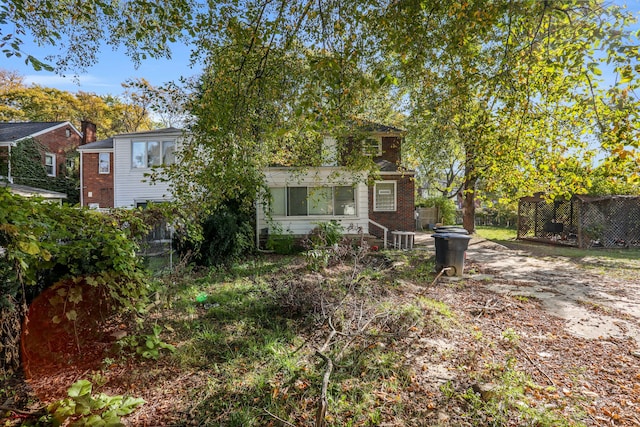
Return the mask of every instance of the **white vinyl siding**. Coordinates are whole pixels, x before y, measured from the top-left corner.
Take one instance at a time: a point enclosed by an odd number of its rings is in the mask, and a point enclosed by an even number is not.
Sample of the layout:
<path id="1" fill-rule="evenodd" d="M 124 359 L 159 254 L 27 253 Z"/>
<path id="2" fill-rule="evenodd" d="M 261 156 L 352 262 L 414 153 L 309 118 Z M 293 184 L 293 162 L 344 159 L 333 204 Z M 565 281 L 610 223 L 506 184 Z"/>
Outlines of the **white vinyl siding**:
<path id="1" fill-rule="evenodd" d="M 134 207 L 138 204 L 150 201 L 158 202 L 172 198 L 168 182 L 159 182 L 151 183 L 149 177 L 144 176 L 151 172 L 150 167 L 164 164 L 165 160 L 173 162 L 175 158 L 174 151 L 177 145 L 177 141 L 181 135 L 181 131 L 176 131 L 176 135 L 166 133 L 159 138 L 150 131 L 148 135 L 143 135 L 114 137 L 113 171 L 114 181 L 114 207 Z"/>

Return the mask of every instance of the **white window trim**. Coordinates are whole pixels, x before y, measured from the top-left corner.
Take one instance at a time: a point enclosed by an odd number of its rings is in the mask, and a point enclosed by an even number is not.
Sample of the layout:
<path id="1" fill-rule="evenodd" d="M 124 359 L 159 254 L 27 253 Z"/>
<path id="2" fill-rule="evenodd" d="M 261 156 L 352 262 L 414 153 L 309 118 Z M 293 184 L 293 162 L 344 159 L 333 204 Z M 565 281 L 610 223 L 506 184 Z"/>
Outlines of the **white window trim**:
<path id="1" fill-rule="evenodd" d="M 338 185 L 296 185 L 288 186 L 275 186 L 270 188 L 284 188 L 284 204 L 285 202 L 284 211 L 284 215 L 273 215 L 274 218 L 352 218 L 358 216 L 358 190 L 356 186 L 353 187 L 354 207 L 354 214 L 349 214 L 339 215 L 335 213 L 336 209 L 335 202 L 335 188 L 344 186 Z M 307 215 L 288 215 L 289 201 L 289 195 L 288 188 L 307 188 L 307 203 L 309 199 L 309 189 L 316 188 L 331 188 L 332 190 L 333 214 L 309 214 L 309 207 L 307 204 Z"/>
<path id="2" fill-rule="evenodd" d="M 56 159 L 56 154 L 47 152 L 44 156 L 45 156 L 45 169 L 48 177 L 55 177 L 56 175 L 57 164 Z M 52 173 L 49 173 L 47 169 L 49 165 L 47 163 L 47 159 L 49 156 L 52 160 L 52 166 L 51 164 L 52 169 Z"/>
<path id="3" fill-rule="evenodd" d="M 98 153 L 98 173 L 101 174 L 110 174 L 111 162 L 111 158 L 110 153 L 106 152 L 108 153 Z M 103 171 L 100 164 L 101 158 L 105 154 L 107 158 L 107 170 Z"/>
<path id="4" fill-rule="evenodd" d="M 164 155 L 165 143 L 169 142 L 173 142 L 174 154 L 176 149 L 177 143 L 177 139 L 163 139 L 149 139 L 131 140 L 130 147 L 130 165 L 132 170 L 136 170 L 151 169 L 155 167 L 167 166 L 174 163 L 167 164 L 163 163 Z M 155 142 L 159 144 L 160 150 L 160 159 L 161 163 L 158 165 L 148 166 L 148 144 L 151 142 Z M 134 167 L 133 146 L 137 143 L 145 143 L 144 158 L 143 162 L 145 166 L 139 167 Z"/>
<path id="5" fill-rule="evenodd" d="M 363 149 L 364 154 L 374 156 L 372 157 L 377 157 L 382 156 L 383 152 L 382 147 L 382 137 L 380 136 L 371 136 L 364 139 L 365 144 L 366 144 L 368 140 L 375 141 L 377 142 L 377 149 L 375 153 L 368 152 L 367 148 L 373 147 L 373 145 L 366 145 Z"/>
<path id="6" fill-rule="evenodd" d="M 385 181 L 377 181 L 374 183 L 373 194 L 373 202 L 374 212 L 397 212 L 397 181 L 393 180 L 387 180 Z M 393 192 L 394 192 L 393 209 L 379 209 L 377 206 L 377 193 L 378 195 L 377 186 L 379 184 L 389 184 L 392 183 L 394 188 Z"/>

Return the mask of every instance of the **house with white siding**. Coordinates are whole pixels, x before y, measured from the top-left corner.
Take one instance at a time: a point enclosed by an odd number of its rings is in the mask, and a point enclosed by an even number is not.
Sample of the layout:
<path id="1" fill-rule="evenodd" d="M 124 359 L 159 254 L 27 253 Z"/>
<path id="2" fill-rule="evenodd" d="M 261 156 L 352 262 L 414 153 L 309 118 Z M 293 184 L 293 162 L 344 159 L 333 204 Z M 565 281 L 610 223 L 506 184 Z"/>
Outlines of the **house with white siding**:
<path id="1" fill-rule="evenodd" d="M 301 172 L 295 168 L 273 167 L 264 170 L 265 178 L 271 195 L 268 208 L 261 207 L 257 208 L 257 228 L 264 233 L 284 233 L 302 237 L 307 234 L 320 222 L 333 221 L 355 234 L 361 231 L 368 233 L 369 224 L 368 207 L 368 186 L 354 174 L 336 166 L 322 166 Z"/>
<path id="2" fill-rule="evenodd" d="M 168 201 L 172 199 L 168 182 L 151 182 L 148 175 L 159 168 L 174 163 L 176 150 L 182 138 L 182 130 L 174 128 L 161 129 L 116 135 L 111 138 L 94 142 L 78 147 L 80 154 L 80 165 L 81 205 L 96 208 L 124 207 L 129 208 L 141 207 L 150 202 Z"/>
<path id="3" fill-rule="evenodd" d="M 414 172 L 402 167 L 401 151 L 405 133 L 401 129 L 369 122 L 359 122 L 359 130 L 368 136 L 360 141 L 352 140 L 350 146 L 339 150 L 336 141 L 328 136 L 324 138 L 322 150 L 322 165 L 303 168 L 292 166 L 275 166 L 264 169 L 266 185 L 269 190 L 268 204 L 257 206 L 256 223 L 259 243 L 272 234 L 290 234 L 297 237 L 308 235 L 320 222 L 334 222 L 340 224 L 347 234 L 364 233 L 386 239 L 387 234 L 411 233 L 415 232 L 414 201 Z M 372 177 L 363 172 L 353 172 L 344 166 L 349 150 L 361 150 L 366 155 L 370 156 L 378 168 Z"/>

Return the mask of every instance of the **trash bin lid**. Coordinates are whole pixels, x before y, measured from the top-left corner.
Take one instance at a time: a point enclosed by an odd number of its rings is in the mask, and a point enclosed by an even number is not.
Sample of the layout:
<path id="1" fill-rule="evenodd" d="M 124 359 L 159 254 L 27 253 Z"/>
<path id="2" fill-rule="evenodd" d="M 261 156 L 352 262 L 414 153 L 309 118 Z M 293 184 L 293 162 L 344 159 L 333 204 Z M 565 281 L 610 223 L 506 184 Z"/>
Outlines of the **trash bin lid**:
<path id="1" fill-rule="evenodd" d="M 468 234 L 469 234 L 467 230 L 462 227 L 458 226 L 439 226 L 434 228 L 435 233 L 443 233 L 441 232 L 447 233 Z"/>
<path id="2" fill-rule="evenodd" d="M 463 228 L 461 227 L 441 228 L 439 227 L 434 230 L 437 233 L 448 233 L 465 234 L 469 234 L 469 232 Z"/>
<path id="3" fill-rule="evenodd" d="M 430 236 L 434 238 L 453 239 L 468 239 L 468 240 L 472 239 L 472 236 L 466 235 L 460 233 L 454 232 L 443 232 L 439 233 L 435 233 Z"/>

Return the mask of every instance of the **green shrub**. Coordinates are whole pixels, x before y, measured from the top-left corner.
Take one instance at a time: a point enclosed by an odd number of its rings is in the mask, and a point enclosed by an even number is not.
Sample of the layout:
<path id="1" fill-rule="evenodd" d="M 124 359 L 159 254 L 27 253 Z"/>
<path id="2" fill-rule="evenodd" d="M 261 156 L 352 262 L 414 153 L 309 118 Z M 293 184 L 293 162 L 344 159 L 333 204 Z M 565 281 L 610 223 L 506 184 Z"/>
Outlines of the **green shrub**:
<path id="1" fill-rule="evenodd" d="M 342 240 L 344 229 L 337 221 L 330 221 L 328 222 L 319 222 L 313 230 L 309 234 L 307 238 L 313 247 L 324 247 L 331 246 L 338 243 Z"/>
<path id="2" fill-rule="evenodd" d="M 141 398 L 125 397 L 120 395 L 110 396 L 103 393 L 92 394 L 92 383 L 86 380 L 79 380 L 68 389 L 68 398 L 57 401 L 47 406 L 47 411 L 50 415 L 40 421 L 49 422 L 54 426 L 66 425 L 72 419 L 74 426 L 118 426 L 123 425 L 119 417 L 133 413 L 137 408 L 146 402 Z"/>
<path id="3" fill-rule="evenodd" d="M 424 207 L 435 207 L 438 209 L 439 217 L 439 221 L 446 225 L 449 224 L 455 224 L 456 220 L 456 207 L 453 199 L 441 196 L 442 197 L 434 197 L 425 199 L 420 202 L 417 206 Z"/>
<path id="4" fill-rule="evenodd" d="M 266 245 L 267 249 L 271 250 L 278 254 L 284 254 L 282 255 L 292 254 L 297 252 L 297 248 L 295 247 L 295 243 L 294 238 L 292 234 L 270 234 L 267 241 Z"/>
<path id="5" fill-rule="evenodd" d="M 15 184 L 20 184 L 65 193 L 67 196 L 66 202 L 72 205 L 79 202 L 79 153 L 75 152 L 71 152 L 64 154 L 67 160 L 74 160 L 74 167 L 64 167 L 57 171 L 55 177 L 48 176 L 42 162 L 43 153 L 48 150 L 34 139 L 27 139 L 19 142 L 11 151 L 11 171 Z M 4 174 L 0 170 L 0 175 L 6 175 L 7 166 L 4 166 Z"/>
<path id="6" fill-rule="evenodd" d="M 29 303 L 41 292 L 55 283 L 66 283 L 73 292 L 59 295 L 65 303 L 59 305 L 61 312 L 55 314 L 73 321 L 76 315 L 75 307 L 82 299 L 82 293 L 88 289 L 99 290 L 115 308 L 135 310 L 144 305 L 148 290 L 145 280 L 146 276 L 136 253 L 139 247 L 137 242 L 146 234 L 148 228 L 136 211 L 117 211 L 111 215 L 86 209 L 78 209 L 21 197 L 11 194 L 6 188 L 0 188 L 0 249 L 0 304 L 19 316 L 23 315 L 17 308 Z M 17 366 L 17 360 L 6 360 L 6 366 Z M 16 330 L 14 340 L 16 345 L 20 331 Z"/>
<path id="7" fill-rule="evenodd" d="M 178 253 L 184 254 L 191 252 L 197 264 L 206 266 L 229 265 L 251 251 L 254 247 L 254 232 L 251 220 L 251 215 L 239 208 L 235 202 L 229 202 L 228 204 L 219 208 L 212 213 L 197 227 L 185 228 L 178 235 Z"/>

